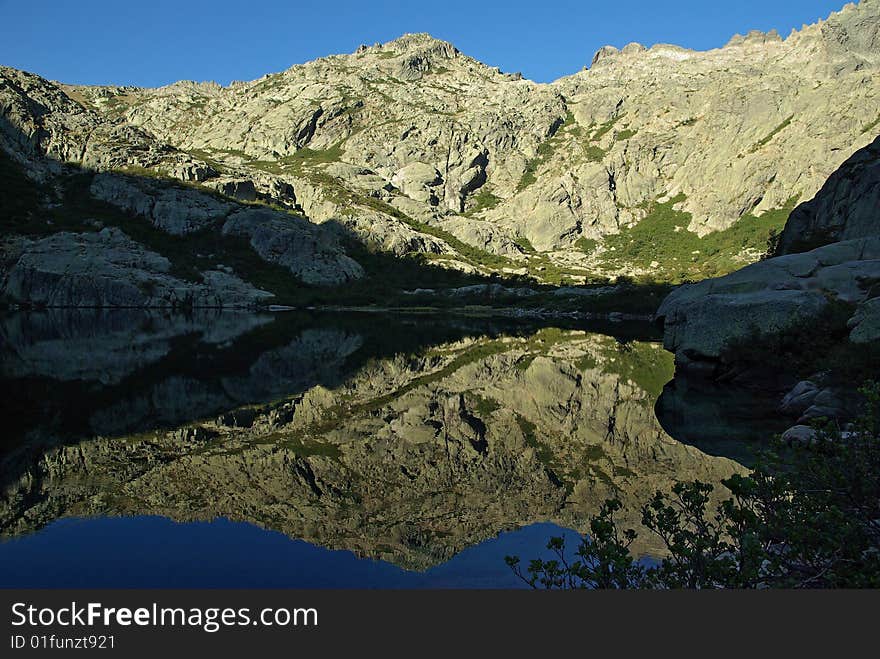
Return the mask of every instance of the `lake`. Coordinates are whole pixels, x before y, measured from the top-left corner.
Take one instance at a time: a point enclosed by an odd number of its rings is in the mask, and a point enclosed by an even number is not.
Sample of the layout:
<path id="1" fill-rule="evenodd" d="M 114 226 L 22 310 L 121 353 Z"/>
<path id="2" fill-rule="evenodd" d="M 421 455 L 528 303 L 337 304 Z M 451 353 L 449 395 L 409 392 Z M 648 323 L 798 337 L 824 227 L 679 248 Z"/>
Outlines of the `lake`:
<path id="1" fill-rule="evenodd" d="M 490 317 L 451 314 L 162 312 L 142 310 L 43 310 L 0 316 L 0 390 L 5 427 L 0 466 L 0 587 L 515 587 L 520 585 L 503 562 L 506 555 L 545 556 L 548 537 L 565 534 L 573 548 L 606 497 L 617 496 L 623 503 L 620 520 L 637 529 L 641 505 L 655 491 L 687 478 L 716 482 L 744 468 L 751 448 L 775 433 L 771 413 L 750 397 L 674 381 L 673 357 L 662 349 L 657 328 L 648 323 Z M 659 542 L 643 530 L 633 548 L 646 557 L 660 552 Z"/>

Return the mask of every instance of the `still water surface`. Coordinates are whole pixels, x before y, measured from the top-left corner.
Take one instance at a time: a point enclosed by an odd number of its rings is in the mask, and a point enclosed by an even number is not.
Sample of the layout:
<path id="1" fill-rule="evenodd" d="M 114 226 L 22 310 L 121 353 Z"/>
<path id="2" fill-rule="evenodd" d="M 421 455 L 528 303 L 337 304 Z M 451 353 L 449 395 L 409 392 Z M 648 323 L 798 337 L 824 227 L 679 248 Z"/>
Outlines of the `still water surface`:
<path id="1" fill-rule="evenodd" d="M 572 546 L 604 499 L 615 494 L 624 502 L 623 521 L 637 525 L 639 505 L 654 491 L 686 477 L 718 482 L 748 461 L 748 448 L 775 431 L 754 401 L 670 382 L 674 368 L 652 325 L 363 314 L 259 314 L 203 312 L 184 315 L 147 311 L 51 310 L 0 316 L 0 397 L 6 429 L 0 449 L 0 586 L 63 587 L 514 587 L 518 584 L 504 564 L 504 555 L 540 556 L 550 535 L 569 534 Z M 650 555 L 658 546 L 644 534 L 635 549 Z"/>

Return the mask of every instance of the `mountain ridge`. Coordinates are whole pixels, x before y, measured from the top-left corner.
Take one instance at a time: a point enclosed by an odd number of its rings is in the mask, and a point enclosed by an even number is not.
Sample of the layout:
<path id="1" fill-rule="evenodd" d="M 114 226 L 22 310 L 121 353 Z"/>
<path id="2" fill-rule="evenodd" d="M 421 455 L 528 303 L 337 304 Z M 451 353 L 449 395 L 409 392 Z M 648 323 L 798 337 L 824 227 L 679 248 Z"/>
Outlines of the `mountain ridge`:
<path id="1" fill-rule="evenodd" d="M 478 62 L 445 42 L 421 33 L 292 66 L 283 72 L 228 86 L 182 81 L 161 88 L 58 86 L 31 74 L 3 68 L 1 95 L 5 152 L 34 178 L 46 181 L 58 176 L 63 163 L 101 173 L 100 201 L 147 220 L 162 232 L 172 225 L 132 198 L 156 198 L 156 186 L 186 184 L 200 189 L 175 198 L 174 217 L 192 217 L 208 204 L 199 194 L 219 194 L 234 204 L 260 204 L 304 220 L 343 256 L 350 240 L 397 258 L 415 256 L 435 266 L 480 276 L 526 277 L 541 283 L 580 283 L 628 277 L 673 283 L 723 274 L 759 259 L 797 201 L 810 198 L 852 152 L 869 144 L 880 116 L 880 3 L 864 0 L 782 40 L 778 35 L 752 33 L 716 50 L 695 51 L 664 45 L 608 50 L 592 68 L 549 83 L 536 83 Z M 274 221 L 287 222 L 284 215 L 264 216 L 261 232 Z M 200 227 L 225 226 L 218 216 Z"/>

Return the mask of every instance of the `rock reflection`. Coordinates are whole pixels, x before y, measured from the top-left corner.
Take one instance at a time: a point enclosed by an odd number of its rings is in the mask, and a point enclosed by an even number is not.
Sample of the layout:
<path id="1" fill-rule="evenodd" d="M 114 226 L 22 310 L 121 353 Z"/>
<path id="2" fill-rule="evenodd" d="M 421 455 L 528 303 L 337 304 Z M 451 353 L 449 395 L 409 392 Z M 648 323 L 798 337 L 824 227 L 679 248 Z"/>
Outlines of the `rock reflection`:
<path id="1" fill-rule="evenodd" d="M 578 329 L 498 326 L 476 320 L 453 322 L 372 319 L 368 327 L 343 319 L 289 318 L 283 321 L 256 316 L 198 322 L 167 317 L 155 326 L 155 342 L 134 340 L 125 323 L 108 315 L 104 331 L 60 328 L 29 332 L 20 317 L 3 326 L 4 336 L 24 337 L 4 348 L 4 381 L 7 389 L 26 380 L 39 380 L 58 396 L 68 395 L 73 378 L 110 384 L 75 415 L 68 409 L 29 423 L 3 457 L 0 526 L 5 537 L 29 533 L 62 516 L 162 515 L 179 521 L 223 517 L 250 522 L 327 547 L 347 549 L 409 568 L 424 569 L 504 530 L 546 520 L 581 531 L 603 500 L 614 493 L 625 502 L 624 522 L 638 524 L 638 507 L 656 490 L 686 477 L 716 482 L 740 468 L 733 460 L 709 456 L 666 435 L 653 413 L 658 394 L 673 374 L 672 357 L 657 344 Z M 65 352 L 103 349 L 93 364 Z M 646 535 L 638 551 L 656 550 Z M 56 373 L 50 367 L 53 354 L 62 361 Z M 111 367 L 113 351 L 123 356 Z"/>

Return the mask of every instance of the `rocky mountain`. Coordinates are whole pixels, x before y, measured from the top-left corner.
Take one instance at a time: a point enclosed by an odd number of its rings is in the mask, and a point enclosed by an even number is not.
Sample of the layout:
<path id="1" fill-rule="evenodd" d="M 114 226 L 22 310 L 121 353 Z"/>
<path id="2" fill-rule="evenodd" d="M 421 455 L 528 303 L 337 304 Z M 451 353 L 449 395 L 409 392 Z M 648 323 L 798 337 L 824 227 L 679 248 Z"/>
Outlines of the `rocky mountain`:
<path id="1" fill-rule="evenodd" d="M 786 37 L 759 33 L 735 37 L 724 47 L 702 53 L 668 45 L 603 47 L 582 72 L 542 85 L 479 63 L 449 44 L 420 33 L 307 63 L 252 81 L 229 84 L 181 82 L 158 89 L 64 85 L 8 68 L 0 69 L 0 147 L 4 182 L 17 199 L 3 210 L 5 239 L 0 256 L 5 297 L 17 301 L 81 305 L 250 305 L 295 298 L 302 289 L 381 279 L 415 254 L 429 281 L 449 269 L 477 276 L 500 274 L 559 284 L 628 276 L 671 282 L 722 274 L 759 259 L 797 201 L 812 198 L 852 152 L 872 142 L 880 120 L 880 1 L 864 0 Z M 69 255 L 86 250 L 89 265 L 73 268 Z M 121 282 L 115 290 L 104 290 L 107 280 Z"/>

